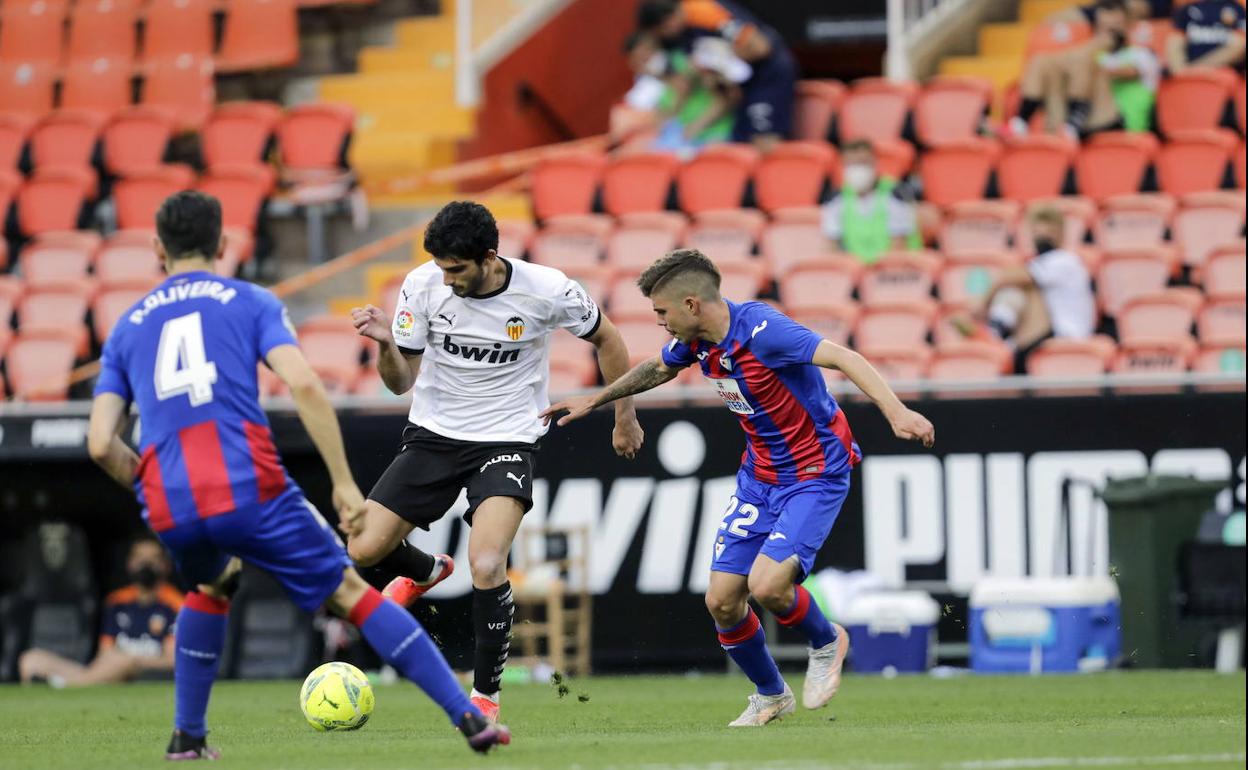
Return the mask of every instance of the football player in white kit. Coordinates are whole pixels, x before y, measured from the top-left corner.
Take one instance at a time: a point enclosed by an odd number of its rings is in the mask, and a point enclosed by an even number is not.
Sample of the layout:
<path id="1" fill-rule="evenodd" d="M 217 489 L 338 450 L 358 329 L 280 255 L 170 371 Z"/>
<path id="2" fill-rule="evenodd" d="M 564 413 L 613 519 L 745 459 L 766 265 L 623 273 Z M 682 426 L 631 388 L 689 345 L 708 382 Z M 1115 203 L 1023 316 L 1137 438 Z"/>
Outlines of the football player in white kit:
<path id="1" fill-rule="evenodd" d="M 397 456 L 372 489 L 363 515 L 342 523 L 352 560 L 390 579 L 384 592 L 407 606 L 454 570 L 449 556 L 425 554 L 405 541 L 414 526 L 426 528 L 444 515 L 464 489 L 470 504 L 464 518 L 471 526 L 468 551 L 474 589 L 473 614 L 476 647 L 472 699 L 487 717 L 497 719 L 501 675 L 508 653 L 513 605 L 506 569 L 509 551 L 524 514 L 531 508 L 534 456 L 547 427 L 540 415 L 548 407 L 549 337 L 562 328 L 594 344 L 603 378 L 609 383 L 629 370 L 630 357 L 621 335 L 580 285 L 557 270 L 497 255 L 498 229 L 492 214 L 480 204 L 458 200 L 443 207 L 427 227 L 423 246 L 434 259 L 410 272 L 403 283 L 393 320 L 375 305 L 351 310 L 358 333 L 379 342 L 378 370 L 388 389 L 399 395 L 414 389 L 412 405 Z M 631 459 L 642 446 L 643 435 L 631 401 L 617 402 L 613 449 Z"/>

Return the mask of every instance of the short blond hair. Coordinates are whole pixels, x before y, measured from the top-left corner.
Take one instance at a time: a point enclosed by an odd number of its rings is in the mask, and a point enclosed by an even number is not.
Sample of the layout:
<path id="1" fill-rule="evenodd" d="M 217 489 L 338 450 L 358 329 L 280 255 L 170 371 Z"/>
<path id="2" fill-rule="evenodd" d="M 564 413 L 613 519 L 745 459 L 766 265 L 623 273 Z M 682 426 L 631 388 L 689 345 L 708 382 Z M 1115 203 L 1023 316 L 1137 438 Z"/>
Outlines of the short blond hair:
<path id="1" fill-rule="evenodd" d="M 1041 205 L 1031 210 L 1029 214 L 1029 218 L 1033 224 L 1039 223 L 1043 223 L 1059 227 L 1064 227 L 1064 214 L 1058 209 L 1050 205 Z"/>

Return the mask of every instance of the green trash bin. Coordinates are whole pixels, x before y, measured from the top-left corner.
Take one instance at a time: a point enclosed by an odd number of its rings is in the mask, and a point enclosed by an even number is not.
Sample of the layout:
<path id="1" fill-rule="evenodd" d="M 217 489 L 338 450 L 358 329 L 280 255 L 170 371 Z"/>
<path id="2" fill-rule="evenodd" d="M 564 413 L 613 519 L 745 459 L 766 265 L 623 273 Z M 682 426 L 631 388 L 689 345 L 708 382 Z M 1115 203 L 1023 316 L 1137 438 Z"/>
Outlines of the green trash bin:
<path id="1" fill-rule="evenodd" d="M 1196 536 L 1202 515 L 1213 507 L 1216 495 L 1229 486 L 1229 481 L 1207 481 L 1183 476 L 1151 475 L 1141 477 L 1109 480 L 1101 495 L 1109 512 L 1109 555 L 1112 575 L 1117 580 L 1121 596 L 1122 644 L 1124 664 L 1146 668 L 1192 666 L 1198 629 L 1180 626 L 1174 600 L 1180 545 Z"/>

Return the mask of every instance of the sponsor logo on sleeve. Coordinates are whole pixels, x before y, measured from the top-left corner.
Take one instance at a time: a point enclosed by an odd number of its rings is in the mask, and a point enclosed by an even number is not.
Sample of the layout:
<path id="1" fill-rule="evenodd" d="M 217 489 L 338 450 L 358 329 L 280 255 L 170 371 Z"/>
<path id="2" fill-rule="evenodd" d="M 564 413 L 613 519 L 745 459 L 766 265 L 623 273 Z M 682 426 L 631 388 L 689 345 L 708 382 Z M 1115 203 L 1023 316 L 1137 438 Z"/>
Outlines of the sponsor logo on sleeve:
<path id="1" fill-rule="evenodd" d="M 401 309 L 396 316 L 395 327 L 395 331 L 398 336 L 409 337 L 412 335 L 415 321 L 413 313 L 406 309 Z"/>

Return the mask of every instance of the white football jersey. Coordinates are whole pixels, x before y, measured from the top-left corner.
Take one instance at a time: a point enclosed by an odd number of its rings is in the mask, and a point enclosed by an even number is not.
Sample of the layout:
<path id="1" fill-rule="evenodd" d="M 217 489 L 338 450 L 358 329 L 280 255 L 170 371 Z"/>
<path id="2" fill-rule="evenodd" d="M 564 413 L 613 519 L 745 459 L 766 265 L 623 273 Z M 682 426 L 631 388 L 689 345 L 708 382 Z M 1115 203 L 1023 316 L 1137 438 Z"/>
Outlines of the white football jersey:
<path id="1" fill-rule="evenodd" d="M 538 415 L 548 407 L 549 336 L 560 328 L 584 338 L 594 335 L 601 321 L 600 308 L 581 286 L 556 269 L 504 258 L 507 274 L 503 287 L 485 296 L 458 297 L 443 282 L 443 272 L 431 261 L 409 272 L 400 291 L 391 328 L 396 344 L 405 352 L 423 354 L 415 385 L 409 418 L 412 423 L 452 439 L 486 442 L 535 442 L 549 430 Z"/>

